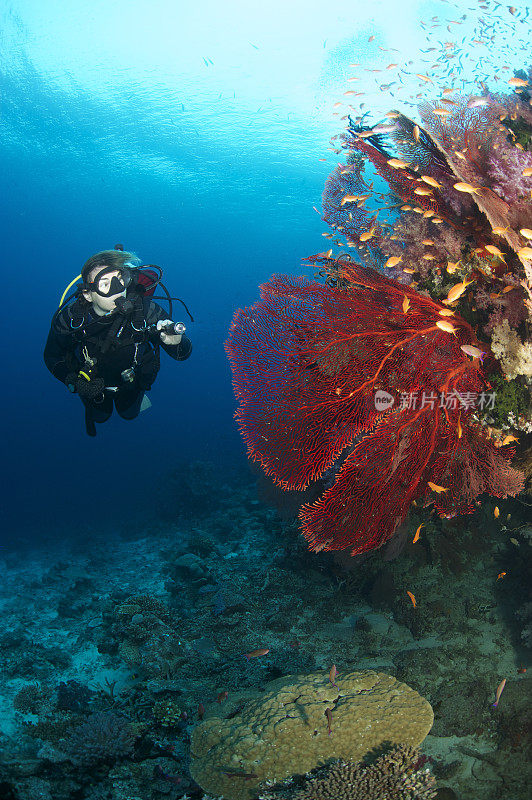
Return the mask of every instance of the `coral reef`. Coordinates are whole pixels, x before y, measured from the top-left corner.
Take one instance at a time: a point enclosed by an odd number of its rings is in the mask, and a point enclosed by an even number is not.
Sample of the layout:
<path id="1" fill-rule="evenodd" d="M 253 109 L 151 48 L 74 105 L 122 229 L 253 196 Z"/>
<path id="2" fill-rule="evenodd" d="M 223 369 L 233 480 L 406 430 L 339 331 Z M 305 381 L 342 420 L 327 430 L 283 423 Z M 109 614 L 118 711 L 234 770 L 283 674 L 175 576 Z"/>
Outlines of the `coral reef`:
<path id="1" fill-rule="evenodd" d="M 307 259 L 325 284 L 280 276 L 261 287 L 261 301 L 235 314 L 226 348 L 232 366 L 234 391 L 239 403 L 236 415 L 249 455 L 282 490 L 301 493 L 314 481 L 323 493 L 300 507 L 301 530 L 312 550 L 349 550 L 353 556 L 382 546 L 402 524 L 413 501 L 432 502 L 441 516 L 468 513 L 481 492 L 504 498 L 522 492 L 524 475 L 507 463 L 516 452 L 496 453 L 488 427 L 497 418 L 504 428 L 526 433 L 532 431 L 532 151 L 532 121 L 528 90 L 494 96 L 485 89 L 480 98 L 449 91 L 439 104 L 424 98 L 419 107 L 420 123 L 396 110 L 387 114 L 392 124 L 369 126 L 365 115 L 348 119 L 347 132 L 339 137 L 346 159 L 329 176 L 322 195 L 323 218 L 343 241 L 333 243 L 353 249 L 334 258 L 332 249 Z M 495 411 L 496 391 L 491 393 L 492 420 L 485 413 L 485 398 L 491 386 L 486 376 L 515 382 L 512 407 L 502 420 L 511 395 L 508 391 Z M 422 393 L 439 407 L 398 406 L 397 399 Z M 451 411 L 441 396 L 448 392 L 469 399 Z M 385 192 L 375 186 L 375 173 L 388 184 Z M 528 87 L 528 79 L 515 77 L 513 86 Z M 427 485 L 436 494 L 427 498 Z"/>
<path id="2" fill-rule="evenodd" d="M 113 762 L 132 754 L 135 736 L 129 722 L 125 717 L 114 712 L 113 711 L 92 713 L 87 720 L 73 729 L 61 744 L 61 749 L 76 763 L 87 765 L 103 762 Z"/>
<path id="3" fill-rule="evenodd" d="M 470 360 L 467 349 L 477 351 L 479 345 L 469 324 L 454 314 L 451 324 L 443 314 L 446 307 L 367 268 L 342 260 L 337 263 L 338 276 L 347 286 L 326 286 L 301 278 L 276 277 L 262 288 L 263 301 L 236 315 L 226 348 L 232 362 L 235 392 L 241 403 L 236 415 L 252 459 L 284 489 L 304 489 L 319 477 L 325 481 L 322 497 L 301 508 L 302 531 L 312 550 L 350 550 L 352 555 L 378 547 L 388 540 L 405 517 L 413 501 L 432 502 L 441 515 L 471 512 L 473 501 L 485 490 L 501 498 L 523 490 L 522 476 L 507 464 L 514 451 L 501 453 L 475 420 L 476 408 L 489 405 L 489 386 L 476 359 Z"/>
<path id="4" fill-rule="evenodd" d="M 272 787 L 259 795 L 259 800 L 384 800 L 432 800 L 436 797 L 435 780 L 425 766 L 426 760 L 415 748 L 402 746 L 397 747 L 378 757 L 373 763 L 339 762 L 319 770 L 317 775 L 305 781 L 303 788 L 290 789 Z"/>
<path id="5" fill-rule="evenodd" d="M 332 682 L 326 672 L 281 678 L 267 684 L 264 693 L 254 693 L 242 707 L 225 715 L 213 712 L 193 730 L 191 742 L 191 774 L 204 790 L 222 795 L 229 800 L 247 800 L 253 797 L 259 784 L 266 780 L 279 781 L 295 773 L 305 773 L 333 758 L 360 760 L 367 752 L 388 742 L 415 746 L 421 743 L 432 726 L 433 716 L 431 706 L 417 692 L 388 675 L 368 671 L 348 673 Z"/>

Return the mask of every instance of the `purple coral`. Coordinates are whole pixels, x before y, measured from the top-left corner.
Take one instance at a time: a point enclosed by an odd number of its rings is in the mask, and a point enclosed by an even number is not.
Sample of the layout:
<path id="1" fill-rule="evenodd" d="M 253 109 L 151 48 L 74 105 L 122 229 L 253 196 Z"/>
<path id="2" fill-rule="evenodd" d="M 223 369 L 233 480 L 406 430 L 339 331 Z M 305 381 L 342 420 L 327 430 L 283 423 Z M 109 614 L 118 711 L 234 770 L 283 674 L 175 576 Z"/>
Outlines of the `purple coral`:
<path id="1" fill-rule="evenodd" d="M 497 194 L 508 203 L 514 203 L 529 196 L 532 185 L 532 179 L 523 175 L 524 170 L 532 168 L 532 153 L 521 150 L 509 144 L 505 144 L 491 154 L 488 163 L 488 173 L 493 182 L 492 187 Z"/>
<path id="2" fill-rule="evenodd" d="M 86 765 L 104 762 L 111 763 L 132 754 L 135 737 L 128 720 L 124 717 L 113 712 L 93 713 L 87 720 L 72 731 L 63 748 L 64 750 L 74 762 Z"/>

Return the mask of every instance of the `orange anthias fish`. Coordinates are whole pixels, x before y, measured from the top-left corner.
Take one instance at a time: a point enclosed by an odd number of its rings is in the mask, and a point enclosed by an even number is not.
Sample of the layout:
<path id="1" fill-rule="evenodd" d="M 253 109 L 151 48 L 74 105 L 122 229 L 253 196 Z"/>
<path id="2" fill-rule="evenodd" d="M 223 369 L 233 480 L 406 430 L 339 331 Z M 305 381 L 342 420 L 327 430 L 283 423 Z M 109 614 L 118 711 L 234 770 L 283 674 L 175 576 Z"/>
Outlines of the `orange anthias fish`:
<path id="1" fill-rule="evenodd" d="M 500 511 L 497 505 L 494 509 L 494 517 L 497 518 L 500 516 Z"/>
<path id="2" fill-rule="evenodd" d="M 249 652 L 244 654 L 247 659 L 247 660 L 268 654 L 269 652 L 269 648 L 261 648 Z"/>
<path id="3" fill-rule="evenodd" d="M 497 708 L 498 706 L 499 701 L 506 684 L 506 679 L 503 679 L 497 688 L 496 692 L 495 701 L 492 705 L 492 707 Z"/>
<path id="4" fill-rule="evenodd" d="M 392 159 L 387 160 L 387 163 L 395 169 L 404 168 L 408 167 L 409 165 L 408 163 L 400 159 L 394 158 L 390 158 Z"/>
<path id="5" fill-rule="evenodd" d="M 417 602 L 416 604 L 416 599 L 413 593 L 409 591 L 406 592 L 410 599 L 414 608 L 416 608 Z"/>
<path id="6" fill-rule="evenodd" d="M 335 665 L 333 664 L 330 670 L 329 675 L 329 680 L 334 687 L 338 688 L 336 682 L 335 684 L 335 680 L 338 674 L 337 670 Z"/>
<path id="7" fill-rule="evenodd" d="M 387 260 L 384 266 L 387 268 L 391 268 L 395 266 L 399 263 L 401 262 L 402 258 L 401 256 L 392 256 L 387 259 Z"/>
<path id="8" fill-rule="evenodd" d="M 478 190 L 482 187 L 473 187 L 471 184 L 463 182 L 459 182 L 454 184 L 454 188 L 458 191 L 465 193 L 474 194 L 478 193 Z"/>
<path id="9" fill-rule="evenodd" d="M 439 320 L 435 322 L 436 326 L 437 327 L 445 332 L 455 334 L 456 329 L 451 323 L 444 320 Z"/>
<path id="10" fill-rule="evenodd" d="M 507 573 L 506 572 L 502 572 L 498 574 L 496 579 L 497 581 L 504 578 L 505 577 Z"/>
<path id="11" fill-rule="evenodd" d="M 420 536 L 420 532 L 421 530 L 424 526 L 424 524 L 421 524 L 417 529 L 415 535 L 413 539 L 413 543 L 416 543 L 418 540 Z"/>
<path id="12" fill-rule="evenodd" d="M 506 435 L 508 436 L 505 436 L 501 443 L 501 446 L 505 446 L 513 442 L 517 442 L 518 440 L 515 436 L 511 435 Z"/>
<path id="13" fill-rule="evenodd" d="M 443 487 L 428 481 L 428 485 L 430 489 L 438 493 L 448 492 L 448 488 Z"/>
<path id="14" fill-rule="evenodd" d="M 446 300 L 442 301 L 445 303 L 451 303 L 458 299 L 465 291 L 468 285 L 474 281 L 462 281 L 451 288 L 448 293 Z"/>

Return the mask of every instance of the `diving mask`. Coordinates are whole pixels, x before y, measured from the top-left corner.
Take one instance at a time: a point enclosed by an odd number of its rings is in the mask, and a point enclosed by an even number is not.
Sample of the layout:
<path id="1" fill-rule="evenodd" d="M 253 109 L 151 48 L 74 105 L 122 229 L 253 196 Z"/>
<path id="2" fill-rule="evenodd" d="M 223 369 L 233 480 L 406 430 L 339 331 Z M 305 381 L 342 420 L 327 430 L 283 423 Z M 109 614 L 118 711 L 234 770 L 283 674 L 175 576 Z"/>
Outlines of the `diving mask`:
<path id="1" fill-rule="evenodd" d="M 132 281 L 132 276 L 131 272 L 128 268 L 104 267 L 96 275 L 92 282 L 86 284 L 87 288 L 103 297 L 110 297 L 124 292 L 128 288 Z"/>

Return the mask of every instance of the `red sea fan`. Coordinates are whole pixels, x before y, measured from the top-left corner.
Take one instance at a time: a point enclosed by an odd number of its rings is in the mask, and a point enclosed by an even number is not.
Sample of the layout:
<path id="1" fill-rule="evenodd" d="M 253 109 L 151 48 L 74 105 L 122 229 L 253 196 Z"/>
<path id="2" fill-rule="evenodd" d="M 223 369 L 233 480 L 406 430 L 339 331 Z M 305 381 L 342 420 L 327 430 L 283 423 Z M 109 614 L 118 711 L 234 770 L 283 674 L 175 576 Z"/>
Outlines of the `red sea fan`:
<path id="1" fill-rule="evenodd" d="M 446 472 L 463 430 L 468 431 L 465 421 L 473 409 L 442 404 L 441 395 L 482 392 L 487 386 L 476 364 L 464 355 L 460 345 L 474 343 L 474 334 L 467 323 L 453 316 L 454 334 L 441 328 L 443 306 L 371 270 L 344 261 L 342 268 L 350 288 L 343 290 L 300 278 L 277 276 L 262 288 L 262 300 L 249 309 L 236 312 L 226 349 L 233 369 L 235 394 L 241 403 L 236 415 L 251 458 L 284 489 L 302 489 L 321 477 L 335 480 L 318 501 L 302 508 L 303 532 L 313 550 L 350 548 L 352 554 L 374 549 L 390 538 L 414 499 L 428 496 L 428 480 L 437 483 Z M 394 402 L 391 410 L 376 410 L 375 391 L 387 391 Z M 404 394 L 412 395 L 424 392 L 422 407 L 399 406 Z M 455 512 L 464 509 L 460 498 L 453 492 Z"/>

